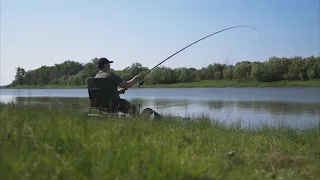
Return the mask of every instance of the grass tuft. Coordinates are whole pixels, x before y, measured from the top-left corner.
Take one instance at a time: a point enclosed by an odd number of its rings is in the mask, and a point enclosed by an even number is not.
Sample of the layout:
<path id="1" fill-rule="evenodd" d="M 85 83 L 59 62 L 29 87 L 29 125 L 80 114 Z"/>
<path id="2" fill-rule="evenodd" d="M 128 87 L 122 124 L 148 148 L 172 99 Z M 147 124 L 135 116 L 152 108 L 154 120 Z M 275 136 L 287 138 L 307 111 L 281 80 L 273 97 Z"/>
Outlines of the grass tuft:
<path id="1" fill-rule="evenodd" d="M 36 106 L 24 106 L 9 104 L 0 106 L 0 173 L 3 179 L 157 179 L 315 179 L 320 177 L 320 131 L 319 125 L 312 128 L 301 131 L 284 126 L 280 126 L 276 128 L 266 126 L 260 129 L 250 130 L 242 129 L 240 125 L 227 126 L 215 121 L 213 122 L 204 117 L 196 119 L 177 119 L 173 117 L 166 117 L 161 120 L 151 120 L 147 118 L 87 118 L 85 114 L 65 109 Z"/>

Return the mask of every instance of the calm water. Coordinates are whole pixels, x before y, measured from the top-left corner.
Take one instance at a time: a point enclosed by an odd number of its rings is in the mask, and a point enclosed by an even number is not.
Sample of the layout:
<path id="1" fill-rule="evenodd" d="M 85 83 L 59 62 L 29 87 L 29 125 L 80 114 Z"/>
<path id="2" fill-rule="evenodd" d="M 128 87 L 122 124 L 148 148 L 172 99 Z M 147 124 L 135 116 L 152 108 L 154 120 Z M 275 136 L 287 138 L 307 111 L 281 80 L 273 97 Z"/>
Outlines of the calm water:
<path id="1" fill-rule="evenodd" d="M 320 122 L 320 88 L 175 88 L 161 88 L 157 89 L 153 88 L 149 89 L 144 88 L 142 89 L 130 89 L 121 97 L 129 100 L 136 104 L 141 102 L 141 108 L 150 107 L 163 114 L 170 114 L 185 117 L 193 117 L 205 115 L 223 122 L 227 124 L 235 122 L 240 122 L 246 127 L 254 127 L 262 125 L 260 124 L 276 125 L 279 121 L 297 127 L 302 127 L 313 126 L 316 122 Z M 0 89 L 0 102 L 5 103 L 11 102 L 29 104 L 41 103 L 49 106 L 52 105 L 72 108 L 76 110 L 86 110 L 89 105 L 88 94 L 87 89 Z"/>

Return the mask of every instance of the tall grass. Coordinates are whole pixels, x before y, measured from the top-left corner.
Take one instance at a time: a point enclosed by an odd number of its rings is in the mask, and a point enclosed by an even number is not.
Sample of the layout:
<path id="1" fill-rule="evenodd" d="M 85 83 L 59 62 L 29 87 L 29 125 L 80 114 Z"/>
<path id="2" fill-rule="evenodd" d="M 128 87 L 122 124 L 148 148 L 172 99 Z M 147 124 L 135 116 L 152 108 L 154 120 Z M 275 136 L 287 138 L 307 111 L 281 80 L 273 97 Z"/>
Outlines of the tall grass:
<path id="1" fill-rule="evenodd" d="M 317 179 L 320 175 L 320 129 L 319 125 L 304 131 L 300 131 L 285 127 L 274 128 L 266 127 L 256 130 L 245 130 L 237 126 L 227 127 L 216 122 L 212 122 L 204 118 L 197 121 L 181 121 L 168 117 L 161 120 L 152 120 L 140 117 L 132 118 L 89 118 L 83 113 L 75 112 L 71 110 L 38 106 L 21 106 L 10 104 L 12 105 L 0 105 L 0 169 L 1 179 L 124 179 L 282 179 Z"/>

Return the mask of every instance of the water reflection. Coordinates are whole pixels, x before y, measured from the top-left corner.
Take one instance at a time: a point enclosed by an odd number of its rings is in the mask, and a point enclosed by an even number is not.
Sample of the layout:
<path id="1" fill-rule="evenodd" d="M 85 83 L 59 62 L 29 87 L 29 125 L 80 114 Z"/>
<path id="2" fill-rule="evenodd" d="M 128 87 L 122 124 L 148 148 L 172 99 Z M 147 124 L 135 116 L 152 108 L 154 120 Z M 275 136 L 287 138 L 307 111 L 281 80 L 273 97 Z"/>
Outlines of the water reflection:
<path id="1" fill-rule="evenodd" d="M 16 102 L 16 98 L 13 96 L 8 96 L 10 95 L 5 96 L 1 95 L 0 98 L 0 103 L 4 103 L 4 104 L 8 103 L 12 103 L 10 102 L 15 103 Z"/>
<path id="2" fill-rule="evenodd" d="M 284 102 L 262 101 L 255 101 L 251 102 L 243 101 L 203 101 L 200 103 L 212 110 L 215 109 L 217 110 L 222 108 L 231 107 L 236 107 L 240 110 L 250 110 L 256 113 L 264 111 L 266 111 L 272 115 L 279 116 L 279 115 L 288 114 L 298 116 L 300 116 L 304 114 L 316 115 L 320 116 L 320 103 L 296 103 Z"/>
<path id="3" fill-rule="evenodd" d="M 129 100 L 141 108 L 150 107 L 163 114 L 168 114 L 180 116 L 205 116 L 225 122 L 226 124 L 241 121 L 244 126 L 260 126 L 262 122 L 271 125 L 281 120 L 293 126 L 307 126 L 316 121 L 320 122 L 320 88 L 171 88 L 155 88 L 149 89 L 131 89 L 123 95 L 121 97 Z M 84 112 L 88 110 L 89 105 L 88 93 L 87 89 L 0 89 L 0 103 L 7 103 L 11 102 L 15 103 L 32 105 L 33 104 L 42 104 L 48 106 L 53 106 L 71 109 Z"/>
<path id="4" fill-rule="evenodd" d="M 185 117 L 206 116 L 210 118 L 218 120 L 227 124 L 237 122 L 241 122 L 244 127 L 257 127 L 262 124 L 275 125 L 280 121 L 282 121 L 293 126 L 305 127 L 313 124 L 316 122 L 320 122 L 320 103 L 293 103 L 289 102 L 257 101 L 253 102 L 241 101 L 207 101 L 185 100 L 143 99 L 135 98 L 130 101 L 138 106 L 140 105 L 141 110 L 146 107 L 150 107 L 162 114 L 167 114 Z M 76 111 L 86 112 L 90 104 L 88 98 L 55 97 L 15 97 L 11 100 L 15 103 L 28 105 L 41 104 L 48 106 L 52 106 L 72 109 Z"/>
<path id="5" fill-rule="evenodd" d="M 278 102 L 276 101 L 287 102 L 320 103 L 320 87 L 310 88 L 150 88 L 134 88 L 129 90 L 121 96 L 126 99 L 135 99 L 139 98 L 146 99 L 154 99 L 159 100 L 163 99 L 168 100 L 177 100 L 181 101 L 186 100 L 201 100 L 205 101 L 209 100 L 214 101 L 245 101 L 249 102 L 256 101 L 271 101 Z M 87 89 L 0 89 L 0 99 L 2 96 L 21 97 L 88 97 L 88 93 Z"/>

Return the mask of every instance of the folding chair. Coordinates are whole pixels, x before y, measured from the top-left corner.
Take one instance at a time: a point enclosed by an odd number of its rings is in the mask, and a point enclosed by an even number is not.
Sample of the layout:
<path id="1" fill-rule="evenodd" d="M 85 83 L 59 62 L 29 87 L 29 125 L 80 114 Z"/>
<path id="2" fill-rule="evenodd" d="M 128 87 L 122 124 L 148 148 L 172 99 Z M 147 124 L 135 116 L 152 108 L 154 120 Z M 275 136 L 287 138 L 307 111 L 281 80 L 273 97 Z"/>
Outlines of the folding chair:
<path id="1" fill-rule="evenodd" d="M 99 117 L 106 115 L 115 115 L 115 114 L 119 115 L 119 101 L 120 98 L 119 93 L 116 86 L 113 81 L 107 78 L 100 78 L 88 77 L 87 80 L 88 93 L 90 101 L 90 105 L 89 109 L 88 116 L 92 116 Z M 99 110 L 99 114 L 90 113 L 93 109 L 98 110 Z"/>

